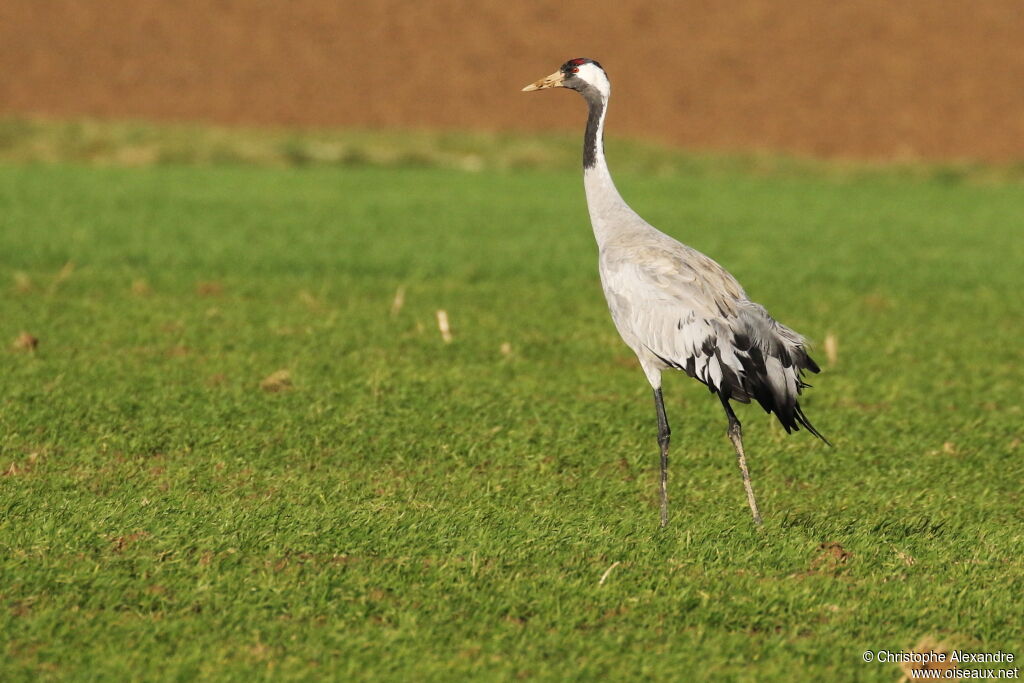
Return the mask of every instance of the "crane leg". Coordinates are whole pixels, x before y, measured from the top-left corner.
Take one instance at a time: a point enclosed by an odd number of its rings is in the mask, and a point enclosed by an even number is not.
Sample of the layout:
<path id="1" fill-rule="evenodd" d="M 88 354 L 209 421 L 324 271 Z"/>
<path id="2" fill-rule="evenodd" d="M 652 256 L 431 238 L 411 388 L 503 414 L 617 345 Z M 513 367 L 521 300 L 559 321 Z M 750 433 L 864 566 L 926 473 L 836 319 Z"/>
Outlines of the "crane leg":
<path id="1" fill-rule="evenodd" d="M 654 395 L 658 425 L 658 441 L 660 448 L 661 478 L 660 483 L 660 494 L 661 506 L 660 510 L 661 528 L 667 527 L 668 521 L 668 452 L 671 432 L 665 411 L 661 387 L 654 389 Z"/>
<path id="2" fill-rule="evenodd" d="M 739 467 L 741 472 L 748 502 L 755 523 L 758 527 L 762 525 L 762 520 L 755 497 L 742 443 L 742 431 L 741 424 L 731 407 L 727 398 L 720 396 L 721 400 L 729 421 L 728 435 L 735 448 Z"/>

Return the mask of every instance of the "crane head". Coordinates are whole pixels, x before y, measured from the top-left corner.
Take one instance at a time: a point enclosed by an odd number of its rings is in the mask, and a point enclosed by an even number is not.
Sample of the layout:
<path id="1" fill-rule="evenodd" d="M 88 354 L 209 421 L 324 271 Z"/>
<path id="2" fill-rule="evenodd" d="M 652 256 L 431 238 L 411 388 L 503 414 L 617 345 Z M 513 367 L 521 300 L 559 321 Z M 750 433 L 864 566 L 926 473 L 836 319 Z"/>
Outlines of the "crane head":
<path id="1" fill-rule="evenodd" d="M 566 62 L 554 73 L 524 87 L 522 91 L 526 92 L 548 88 L 563 87 L 581 91 L 589 86 L 595 88 L 606 96 L 610 91 L 610 86 L 607 76 L 599 63 L 591 59 L 583 58 L 576 58 Z"/>

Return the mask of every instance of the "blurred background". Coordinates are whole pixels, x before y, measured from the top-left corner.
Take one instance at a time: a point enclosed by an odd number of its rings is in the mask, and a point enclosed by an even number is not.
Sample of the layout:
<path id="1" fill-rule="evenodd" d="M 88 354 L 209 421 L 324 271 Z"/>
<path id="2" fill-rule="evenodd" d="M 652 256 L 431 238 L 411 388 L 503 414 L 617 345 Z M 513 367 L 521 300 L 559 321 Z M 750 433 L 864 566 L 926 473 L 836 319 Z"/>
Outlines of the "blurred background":
<path id="1" fill-rule="evenodd" d="M 700 150 L 783 152 L 803 156 L 876 160 L 970 160 L 1004 162 L 1024 158 L 1024 7 L 1016 0 L 801 1 L 754 0 L 626 3 L 609 0 L 538 2 L 439 0 L 430 3 L 242 0 L 105 0 L 7 0 L 0 4 L 0 116 L 38 116 L 62 119 L 170 120 L 234 125 L 502 131 L 577 130 L 582 123 L 579 102 L 568 96 L 552 97 L 541 106 L 518 90 L 573 57 L 586 56 L 603 62 L 616 88 L 609 133 Z"/>

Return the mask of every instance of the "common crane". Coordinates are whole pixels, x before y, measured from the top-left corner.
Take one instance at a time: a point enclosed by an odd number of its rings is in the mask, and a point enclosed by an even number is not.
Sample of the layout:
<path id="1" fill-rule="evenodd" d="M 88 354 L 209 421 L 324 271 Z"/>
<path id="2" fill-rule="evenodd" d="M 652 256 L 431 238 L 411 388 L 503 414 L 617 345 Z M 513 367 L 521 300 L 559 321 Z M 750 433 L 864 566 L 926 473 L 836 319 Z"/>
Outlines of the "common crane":
<path id="1" fill-rule="evenodd" d="M 703 383 L 720 399 L 728 420 L 728 435 L 735 449 L 750 509 L 756 526 L 762 523 L 744 453 L 741 424 L 729 402 L 749 403 L 753 397 L 767 412 L 774 413 L 788 434 L 802 427 L 828 444 L 806 417 L 797 399 L 806 385 L 802 380 L 803 371 L 819 372 L 819 368 L 808 354 L 805 338 L 772 318 L 763 306 L 750 300 L 735 278 L 711 258 L 655 229 L 627 205 L 614 185 L 604 155 L 603 133 L 611 86 L 604 69 L 595 60 L 580 58 L 567 61 L 558 71 L 523 88 L 525 92 L 562 86 L 579 92 L 589 107 L 583 150 L 584 185 L 591 222 L 599 250 L 599 273 L 612 318 L 624 342 L 634 351 L 654 392 L 661 466 L 661 527 L 668 524 L 668 455 L 670 432 L 661 389 L 663 369 L 678 369 Z"/>

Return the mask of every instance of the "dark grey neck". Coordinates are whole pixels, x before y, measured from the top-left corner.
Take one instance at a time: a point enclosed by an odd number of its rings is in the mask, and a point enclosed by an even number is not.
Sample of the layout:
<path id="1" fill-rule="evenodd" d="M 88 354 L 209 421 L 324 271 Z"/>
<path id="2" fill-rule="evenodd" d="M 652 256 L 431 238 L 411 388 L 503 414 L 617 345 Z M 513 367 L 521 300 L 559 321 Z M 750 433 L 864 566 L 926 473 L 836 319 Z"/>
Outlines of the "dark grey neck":
<path id="1" fill-rule="evenodd" d="M 594 168 L 597 162 L 599 148 L 603 148 L 603 134 L 599 135 L 601 120 L 604 114 L 606 103 L 604 99 L 596 88 L 589 87 L 580 91 L 588 104 L 588 117 L 584 141 L 583 156 L 583 165 L 584 169 Z"/>

